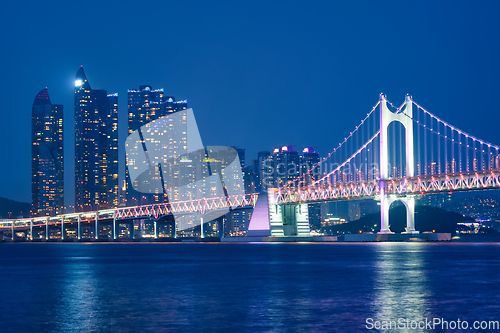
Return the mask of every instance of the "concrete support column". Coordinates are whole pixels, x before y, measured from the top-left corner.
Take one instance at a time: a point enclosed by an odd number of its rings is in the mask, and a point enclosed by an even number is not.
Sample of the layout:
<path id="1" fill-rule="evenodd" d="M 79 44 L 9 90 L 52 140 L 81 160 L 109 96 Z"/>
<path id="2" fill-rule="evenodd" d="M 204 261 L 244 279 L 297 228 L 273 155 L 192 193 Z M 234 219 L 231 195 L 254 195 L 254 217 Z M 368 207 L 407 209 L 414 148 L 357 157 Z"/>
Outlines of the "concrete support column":
<path id="1" fill-rule="evenodd" d="M 95 212 L 95 239 L 97 240 L 99 239 L 99 235 L 98 220 L 98 212 Z"/>
<path id="2" fill-rule="evenodd" d="M 61 221 L 61 239 L 63 240 L 65 239 L 64 234 L 65 233 L 64 226 L 64 216 L 62 216 Z"/>
<path id="3" fill-rule="evenodd" d="M 77 235 L 79 241 L 81 238 L 81 218 L 79 213 L 77 216 Z"/>
<path id="4" fill-rule="evenodd" d="M 114 215 L 113 219 L 112 228 L 113 228 L 112 232 L 113 240 L 116 240 L 117 238 L 117 229 L 116 222 L 116 218 Z"/>
<path id="5" fill-rule="evenodd" d="M 380 198 L 381 220 L 381 228 L 379 234 L 388 234 L 392 233 L 390 229 L 389 218 L 389 209 L 392 202 L 386 195 L 385 192 L 385 183 L 382 179 L 379 183 L 380 191 Z"/>
<path id="6" fill-rule="evenodd" d="M 413 197 L 408 197 L 403 200 L 404 204 L 405 203 L 407 215 L 407 225 L 405 233 L 418 233 L 415 229 L 415 198 Z"/>
<path id="7" fill-rule="evenodd" d="M 174 217 L 173 222 L 173 234 L 174 238 L 177 238 L 176 227 L 176 221 Z"/>

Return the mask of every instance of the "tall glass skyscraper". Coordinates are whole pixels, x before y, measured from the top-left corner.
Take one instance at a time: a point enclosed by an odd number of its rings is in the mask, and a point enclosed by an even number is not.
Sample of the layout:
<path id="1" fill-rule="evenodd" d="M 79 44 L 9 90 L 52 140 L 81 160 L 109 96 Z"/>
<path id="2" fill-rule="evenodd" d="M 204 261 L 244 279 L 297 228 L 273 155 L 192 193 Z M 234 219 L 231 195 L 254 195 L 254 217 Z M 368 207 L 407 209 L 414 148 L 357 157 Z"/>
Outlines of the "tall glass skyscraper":
<path id="1" fill-rule="evenodd" d="M 118 94 L 107 94 L 106 90 L 96 90 L 91 88 L 82 66 L 76 74 L 75 87 L 75 211 L 79 212 L 110 208 L 118 206 Z"/>
<path id="2" fill-rule="evenodd" d="M 155 89 L 150 85 L 141 85 L 138 90 L 134 89 L 128 90 L 128 133 L 129 135 L 144 125 L 159 118 L 178 111 L 187 109 L 187 101 L 175 101 L 174 97 L 164 95 L 163 89 Z M 152 194 L 140 193 L 133 188 L 130 178 L 128 168 L 126 170 L 126 206 L 134 206 L 160 202 L 164 202 L 167 198 L 160 188 L 156 194 Z M 128 166 L 133 168 L 134 161 L 129 161 Z M 161 177 L 158 175 L 151 175 L 151 177 Z M 172 142 L 172 144 L 181 144 L 177 143 Z"/>
<path id="3" fill-rule="evenodd" d="M 52 104 L 49 97 L 47 87 L 38 93 L 34 101 L 32 109 L 32 216 L 48 216 L 60 214 L 64 212 L 64 171 L 63 148 L 63 105 Z"/>

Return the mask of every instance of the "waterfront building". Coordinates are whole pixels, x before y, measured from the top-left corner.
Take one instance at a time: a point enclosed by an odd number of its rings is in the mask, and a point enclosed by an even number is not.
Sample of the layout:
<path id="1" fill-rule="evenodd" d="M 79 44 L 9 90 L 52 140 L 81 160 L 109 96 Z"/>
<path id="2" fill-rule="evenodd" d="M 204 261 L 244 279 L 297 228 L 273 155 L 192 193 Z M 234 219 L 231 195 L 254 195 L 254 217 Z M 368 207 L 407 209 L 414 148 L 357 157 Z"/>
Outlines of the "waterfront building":
<path id="1" fill-rule="evenodd" d="M 258 183 L 256 183 L 256 188 L 260 194 L 261 193 L 267 194 L 267 188 L 272 187 L 273 179 L 272 159 L 269 151 L 259 151 L 258 154 Z"/>
<path id="2" fill-rule="evenodd" d="M 300 174 L 300 158 L 298 152 L 294 150 L 293 146 L 289 145 L 278 148 L 273 148 L 273 154 L 270 156 L 267 164 L 271 169 L 271 175 L 268 179 L 268 187 L 272 187 L 279 188 L 298 178 Z"/>
<path id="3" fill-rule="evenodd" d="M 318 175 L 319 169 L 313 170 L 313 167 L 319 163 L 320 159 L 319 154 L 315 150 L 313 146 L 304 148 L 300 157 L 300 173 L 303 185 L 311 185 L 314 181 L 318 179 L 319 173 Z M 315 228 L 319 228 L 321 224 L 321 203 L 313 203 L 308 205 L 309 221 L 310 226 Z"/>
<path id="4" fill-rule="evenodd" d="M 245 193 L 260 193 L 261 189 L 259 175 L 259 167 L 258 160 L 252 160 L 252 164 L 247 166 L 243 168 L 245 188 Z"/>
<path id="5" fill-rule="evenodd" d="M 118 94 L 107 94 L 107 90 L 100 90 L 92 89 L 81 66 L 76 75 L 75 87 L 75 211 L 80 212 L 117 207 L 119 198 L 118 193 L 119 186 L 118 181 Z"/>
<path id="6" fill-rule="evenodd" d="M 241 148 L 240 148 L 233 146 L 232 149 L 233 147 L 236 151 L 238 155 L 242 170 L 246 165 L 245 162 L 245 149 Z"/>
<path id="7" fill-rule="evenodd" d="M 164 96 L 164 89 L 155 89 L 150 85 L 142 85 L 137 89 L 128 89 L 128 135 L 154 120 L 172 113 L 187 109 L 187 100 L 176 101 L 174 97 L 170 96 Z M 135 164 L 140 162 L 131 160 L 127 162 L 126 175 L 126 186 L 124 198 L 126 206 L 133 206 L 164 202 L 168 200 L 166 192 L 162 189 L 157 189 L 156 193 L 141 193 L 135 190 L 129 175 L 128 167 L 135 167 Z M 172 135 L 168 142 L 169 146 L 185 146 L 188 137 L 180 135 Z M 172 179 L 167 180 L 167 187 L 173 181 L 180 182 L 180 169 L 174 174 Z M 150 179 L 161 179 L 159 170 L 151 170 Z M 181 138 L 179 142 L 175 142 L 177 138 Z M 170 156 L 166 158 L 174 158 L 174 156 Z"/>
<path id="8" fill-rule="evenodd" d="M 319 168 L 313 170 L 313 167 L 318 164 L 320 160 L 319 153 L 316 152 L 312 146 L 304 148 L 300 157 L 300 175 L 304 175 L 302 183 L 304 185 L 311 185 L 314 181 L 318 179 L 319 173 Z"/>
<path id="9" fill-rule="evenodd" d="M 32 216 L 52 216 L 64 213 L 64 169 L 63 146 L 63 105 L 52 104 L 48 92 L 47 87 L 38 93 L 33 103 L 32 112 Z"/>

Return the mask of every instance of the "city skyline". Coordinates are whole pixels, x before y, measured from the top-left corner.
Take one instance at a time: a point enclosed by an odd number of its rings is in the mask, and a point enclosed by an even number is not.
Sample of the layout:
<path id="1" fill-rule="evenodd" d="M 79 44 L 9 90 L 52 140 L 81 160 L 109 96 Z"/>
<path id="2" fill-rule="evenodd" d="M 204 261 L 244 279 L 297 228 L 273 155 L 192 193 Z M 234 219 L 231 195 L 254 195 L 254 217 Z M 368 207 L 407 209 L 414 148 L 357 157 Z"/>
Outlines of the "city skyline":
<path id="1" fill-rule="evenodd" d="M 76 76 L 75 87 L 75 131 L 78 132 L 77 128 L 85 123 L 93 123 L 98 124 L 95 130 L 83 128 L 84 136 L 94 141 L 94 136 L 101 138 L 95 147 L 98 151 L 95 156 L 104 156 L 96 160 L 94 172 L 111 169 L 110 174 L 96 176 L 96 178 L 110 178 L 102 183 L 112 184 L 113 190 L 101 185 L 105 189 L 99 189 L 94 192 L 101 194 L 101 199 L 93 198 L 95 206 L 90 205 L 86 208 L 76 209 L 76 211 L 88 211 L 116 207 L 120 204 L 135 206 L 139 204 L 146 204 L 156 202 L 163 202 L 163 200 L 147 200 L 140 203 L 121 202 L 118 197 L 117 160 L 118 152 L 117 125 L 118 93 L 109 94 L 104 90 L 95 90 L 91 89 L 81 65 Z M 160 117 L 179 110 L 186 109 L 187 105 L 186 101 L 175 102 L 175 98 L 171 96 L 164 98 L 163 89 L 152 90 L 152 85 L 142 85 L 138 90 L 128 89 L 128 130 L 129 134 L 135 129 Z M 314 151 L 314 147 L 305 147 L 299 160 L 299 152 L 294 150 L 294 145 L 286 145 L 278 148 L 273 148 L 272 153 L 260 151 L 258 155 L 259 160 L 261 154 L 268 155 L 275 174 L 285 175 L 288 179 L 283 180 L 275 175 L 273 183 L 268 185 L 279 187 L 276 182 L 279 178 L 281 184 L 296 178 L 308 170 L 301 170 L 304 166 L 302 159 L 309 155 L 315 156 L 306 166 L 310 168 L 319 161 L 319 155 Z M 36 96 L 33 108 L 33 134 L 36 138 L 35 122 L 36 124 L 35 107 L 40 109 L 44 105 L 52 105 L 48 96 L 47 87 Z M 85 108 L 88 101 L 97 105 L 85 111 L 86 115 L 93 112 L 106 120 L 76 121 L 81 107 Z M 244 171 L 245 161 L 245 148 L 235 148 L 238 152 Z M 289 161 L 295 166 L 300 166 L 293 175 L 282 168 L 288 166 Z M 62 150 L 62 118 L 56 121 L 59 127 L 60 145 L 57 149 Z M 258 166 L 260 163 L 250 157 L 251 162 L 249 167 Z M 76 192 L 86 195 L 92 194 L 91 190 L 81 190 Z M 52 115 L 47 121 L 47 126 L 51 126 L 53 119 Z M 127 192 L 131 190 L 129 186 L 123 194 L 128 198 Z M 76 188 L 85 182 L 76 181 Z M 62 109 L 62 105 L 55 105 L 56 113 L 58 108 Z M 58 193 L 65 192 L 61 185 Z M 279 156 L 286 156 L 284 163 Z M 32 214 L 37 215 L 35 207 Z M 254 186 L 254 190 L 261 187 L 262 186 Z M 78 178 L 86 179 L 86 175 Z M 109 198 L 107 192 L 112 192 Z M 153 95 L 157 94 L 158 101 Z M 32 192 L 33 199 L 36 191 Z M 262 175 L 258 182 L 262 182 Z M 106 157 L 109 149 L 109 158 Z M 58 175 L 63 174 L 59 170 Z M 82 159 L 75 156 L 77 160 Z M 93 131 L 96 135 L 92 135 Z"/>
<path id="2" fill-rule="evenodd" d="M 86 147 L 80 149 L 81 158 L 75 154 L 76 166 L 75 188 L 67 187 L 65 193 L 81 193 L 80 197 L 75 195 L 75 200 L 81 204 L 66 203 L 58 206 L 58 213 L 76 211 L 88 211 L 116 207 L 120 204 L 133 205 L 144 204 L 163 201 L 162 199 L 138 193 L 130 187 L 125 160 L 123 167 L 125 176 L 116 181 L 116 171 L 119 164 L 117 155 L 123 155 L 124 143 L 119 143 L 116 136 L 118 129 L 118 93 L 108 94 L 106 90 L 100 90 L 92 89 L 82 66 L 80 66 L 75 77 L 75 86 L 74 90 L 75 98 L 74 129 L 76 140 L 70 144 L 82 145 Z M 134 89 L 128 89 L 127 107 L 128 113 L 128 135 L 139 127 L 165 115 L 187 109 L 187 100 L 176 101 L 174 96 L 164 96 L 164 88 L 153 89 L 151 85 L 141 85 L 138 90 Z M 297 165 L 303 169 L 303 164 L 298 162 L 299 152 L 294 149 L 297 145 L 286 145 L 282 147 L 272 147 L 271 153 L 261 149 L 257 155 L 249 158 L 250 165 L 255 158 L 262 163 L 262 156 L 273 158 L 274 154 L 278 151 L 286 150 L 297 156 Z M 57 115 L 57 109 L 62 110 L 64 106 L 51 104 L 47 87 L 36 96 L 33 108 L 44 108 L 38 105 L 49 105 L 54 107 Z M 78 161 L 91 156 L 90 152 L 84 149 L 96 149 L 94 156 L 97 159 L 81 170 L 78 169 Z M 92 174 L 96 180 L 94 191 L 80 189 L 86 182 L 77 179 L 89 179 Z M 62 150 L 65 135 L 62 129 L 63 122 L 62 118 L 58 120 L 59 149 Z M 245 148 L 233 147 L 238 153 L 243 171 L 245 167 Z M 319 161 L 319 154 L 314 151 L 314 147 L 305 147 L 301 154 L 316 156 L 313 161 Z M 36 133 L 35 124 L 37 120 L 33 112 L 32 123 L 34 136 Z M 136 195 L 143 196 L 144 200 L 140 202 L 131 199 Z M 85 120 L 90 114 L 95 114 L 96 119 Z M 64 194 L 64 185 L 57 191 Z M 32 198 L 39 192 L 31 191 Z M 259 178 L 262 183 L 262 169 L 261 169 Z M 50 125 L 52 120 L 48 119 L 46 124 Z M 59 194 L 60 198 L 64 201 L 64 195 Z M 280 164 L 276 160 L 271 165 Z M 37 216 L 35 208 L 32 216 Z M 78 134 L 80 126 L 83 132 Z M 307 162 L 310 168 L 312 160 Z M 65 174 L 59 171 L 59 177 Z M 83 144 L 81 140 L 90 141 Z M 88 148 L 89 142 L 94 146 Z M 93 163 L 96 169 L 90 168 Z M 303 170 L 295 170 L 301 174 Z M 104 184 L 112 184 L 109 188 Z M 99 197 L 104 198 L 101 203 Z M 260 184 L 259 189 L 264 189 Z M 82 204 L 86 200 L 87 204 Z"/>
<path id="3" fill-rule="evenodd" d="M 226 1 L 38 1 L 4 1 L 0 15 L 0 187 L 0 285 L 6 286 L 0 309 L 3 332 L 140 332 L 145 331 L 256 332 L 466 331 L 500 331 L 497 266 L 500 258 L 500 114 L 496 100 L 500 87 L 500 1 L 438 1 Z"/>
<path id="4" fill-rule="evenodd" d="M 76 4 L 61 5 L 34 3 L 29 7 L 10 2 L 1 14 L 2 31 L 11 31 L 2 37 L 5 47 L 19 56 L 2 55 L 2 60 L 8 61 L 0 87 L 2 129 L 0 139 L 11 144 L 2 146 L 1 157 L 17 160 L 15 164 L 1 165 L 1 173 L 11 175 L 0 180 L 0 196 L 28 202 L 30 189 L 30 131 L 28 126 L 15 127 L 10 124 L 29 124 L 32 99 L 43 87 L 49 87 L 52 99 L 65 106 L 65 120 L 72 119 L 74 70 L 82 64 L 95 86 L 119 93 L 121 140 L 126 136 L 126 91 L 143 83 L 165 88 L 168 94 L 188 99 L 197 116 L 206 143 L 244 147 L 248 156 L 255 156 L 258 151 L 291 144 L 315 147 L 322 156 L 342 141 L 357 121 L 357 115 L 369 111 L 380 92 L 386 93 L 397 101 L 407 93 L 447 121 L 455 120 L 456 126 L 476 135 L 484 134 L 484 140 L 497 144 L 494 94 L 499 88 L 500 65 L 494 60 L 498 53 L 499 23 L 495 18 L 500 6 L 497 2 L 487 2 L 482 6 L 470 6 L 465 2 L 405 5 L 395 1 L 380 5 L 368 3 L 361 6 L 316 1 L 308 7 L 298 2 L 257 6 L 236 5 L 222 2 L 213 5 L 157 3 L 154 12 L 126 3 L 102 6 L 100 11 L 93 11 L 92 1 L 84 10 Z M 186 13 L 172 16 L 169 25 L 163 23 L 161 12 Z M 403 14 L 407 22 L 397 30 L 391 22 Z M 66 29 L 88 20 L 95 22 L 84 29 Z M 146 54 L 143 47 L 132 41 L 139 41 L 156 51 Z M 32 52 L 32 46 L 50 45 L 39 52 Z M 73 183 L 72 174 L 66 173 L 65 184 Z M 66 157 L 73 154 L 71 145 L 66 144 Z M 30 33 L 42 25 L 43 34 Z M 70 121 L 65 121 L 65 132 L 71 131 Z M 262 19 L 263 24 L 251 24 L 256 17 Z M 236 125 L 227 127 L 221 119 Z M 68 169 L 73 170 L 72 161 L 68 161 Z M 47 21 L 41 17 L 59 18 Z M 122 19 L 137 16 L 136 20 Z"/>

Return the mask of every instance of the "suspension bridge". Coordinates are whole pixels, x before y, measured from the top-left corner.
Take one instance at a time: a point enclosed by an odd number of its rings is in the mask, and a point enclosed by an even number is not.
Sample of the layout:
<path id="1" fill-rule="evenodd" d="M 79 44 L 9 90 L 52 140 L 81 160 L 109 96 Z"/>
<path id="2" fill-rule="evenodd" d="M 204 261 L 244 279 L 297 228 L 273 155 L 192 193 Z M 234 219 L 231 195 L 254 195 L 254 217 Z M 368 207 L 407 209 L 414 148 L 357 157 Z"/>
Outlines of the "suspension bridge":
<path id="1" fill-rule="evenodd" d="M 487 142 L 465 132 L 436 116 L 418 104 L 408 94 L 402 105 L 397 107 L 388 101 L 385 95 L 381 94 L 378 102 L 348 137 L 319 163 L 295 180 L 290 181 L 272 192 L 269 199 L 270 204 L 277 206 L 291 206 L 287 209 L 270 209 L 271 230 L 274 223 L 276 235 L 287 235 L 281 232 L 280 221 L 303 227 L 294 229 L 307 231 L 303 212 L 307 210 L 307 203 L 360 199 L 375 199 L 380 201 L 381 211 L 381 234 L 390 234 L 389 209 L 393 202 L 399 200 L 405 205 L 407 212 L 407 222 L 406 233 L 415 233 L 415 197 L 422 194 L 461 191 L 470 191 L 500 188 L 500 165 L 499 146 Z"/>
<path id="2" fill-rule="evenodd" d="M 399 108 L 389 102 L 385 95 L 381 94 L 379 100 L 349 135 L 331 152 L 317 164 L 297 178 L 268 191 L 267 197 L 256 193 L 132 207 L 123 207 L 101 211 L 35 218 L 0 220 L 0 232 L 11 231 L 13 239 L 20 232 L 33 241 L 33 229 L 45 228 L 45 240 L 50 239 L 50 228 L 59 228 L 62 240 L 70 237 L 66 230 L 76 230 L 70 236 L 81 240 L 82 225 L 94 225 L 93 238 L 99 239 L 99 225 L 109 225 L 111 238 L 118 239 L 118 224 L 139 219 L 154 219 L 154 238 L 160 238 L 159 228 L 163 217 L 175 214 L 204 214 L 209 211 L 255 207 L 247 235 L 269 234 L 273 236 L 309 236 L 308 203 L 348 200 L 375 199 L 380 201 L 381 213 L 381 234 L 390 234 L 389 208 L 394 201 L 401 201 L 407 209 L 407 222 L 406 233 L 415 233 L 415 200 L 417 195 L 458 191 L 472 191 L 492 189 L 500 189 L 500 147 L 480 139 L 457 128 L 420 106 L 408 94 Z M 201 237 L 205 235 L 202 221 L 201 226 Z"/>

